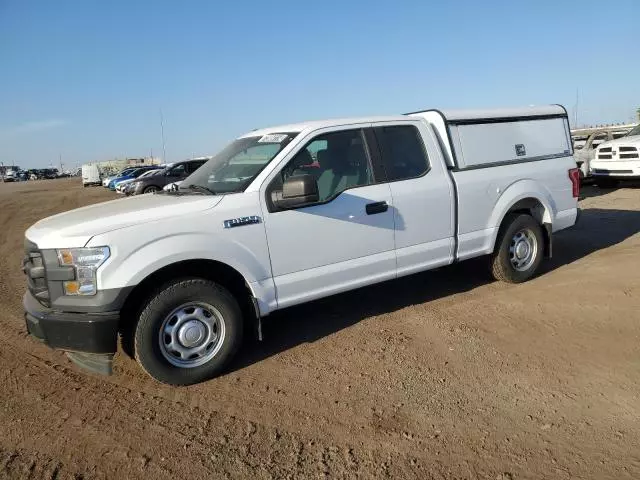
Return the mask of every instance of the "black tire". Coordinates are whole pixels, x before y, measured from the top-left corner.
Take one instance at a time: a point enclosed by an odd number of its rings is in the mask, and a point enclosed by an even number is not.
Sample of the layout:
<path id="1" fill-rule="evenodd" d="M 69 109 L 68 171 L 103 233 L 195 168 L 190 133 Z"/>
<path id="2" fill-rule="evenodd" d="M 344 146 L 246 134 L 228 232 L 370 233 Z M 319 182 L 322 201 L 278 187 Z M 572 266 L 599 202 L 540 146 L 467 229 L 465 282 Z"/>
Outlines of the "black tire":
<path id="1" fill-rule="evenodd" d="M 600 188 L 607 189 L 611 189 L 617 187 L 618 183 L 618 181 L 614 179 L 608 178 L 595 178 L 594 183 Z"/>
<path id="2" fill-rule="evenodd" d="M 161 189 L 157 187 L 152 185 L 145 188 L 143 191 L 144 194 L 156 192 L 160 190 Z"/>
<path id="3" fill-rule="evenodd" d="M 497 280 L 509 283 L 519 283 L 527 281 L 535 275 L 539 268 L 544 255 L 545 240 L 541 226 L 532 216 L 525 214 L 509 214 L 503 221 L 491 259 L 491 269 L 493 277 Z M 515 245 L 514 237 L 522 232 L 526 232 L 527 239 L 531 236 L 535 238 L 535 248 L 530 262 L 518 269 L 512 261 L 512 254 L 511 249 Z"/>
<path id="4" fill-rule="evenodd" d="M 214 282 L 203 279 L 192 278 L 173 281 L 163 287 L 152 297 L 144 308 L 135 327 L 134 342 L 135 359 L 150 376 L 160 382 L 175 385 L 190 385 L 213 378 L 225 368 L 239 349 L 243 338 L 243 317 L 237 301 L 226 289 Z M 222 317 L 224 326 L 224 335 L 216 354 L 205 363 L 197 366 L 183 367 L 174 365 L 167 359 L 165 347 L 161 345 L 162 339 L 160 331 L 165 321 L 175 309 L 191 302 L 207 304 L 213 307 Z"/>

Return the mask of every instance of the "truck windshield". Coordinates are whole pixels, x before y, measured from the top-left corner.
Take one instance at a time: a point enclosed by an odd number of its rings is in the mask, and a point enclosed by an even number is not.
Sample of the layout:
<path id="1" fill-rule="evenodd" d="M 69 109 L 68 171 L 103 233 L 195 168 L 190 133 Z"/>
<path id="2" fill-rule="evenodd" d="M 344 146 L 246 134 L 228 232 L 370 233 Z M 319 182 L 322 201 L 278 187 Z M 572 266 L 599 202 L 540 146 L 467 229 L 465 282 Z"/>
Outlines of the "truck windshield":
<path id="1" fill-rule="evenodd" d="M 635 126 L 632 130 L 628 132 L 626 136 L 633 136 L 640 135 L 640 125 Z"/>
<path id="2" fill-rule="evenodd" d="M 244 137 L 235 140 L 182 182 L 179 190 L 196 190 L 202 192 L 210 192 L 216 194 L 233 193 L 243 191 L 273 158 L 295 137 L 298 133 L 275 133 L 259 136 Z"/>

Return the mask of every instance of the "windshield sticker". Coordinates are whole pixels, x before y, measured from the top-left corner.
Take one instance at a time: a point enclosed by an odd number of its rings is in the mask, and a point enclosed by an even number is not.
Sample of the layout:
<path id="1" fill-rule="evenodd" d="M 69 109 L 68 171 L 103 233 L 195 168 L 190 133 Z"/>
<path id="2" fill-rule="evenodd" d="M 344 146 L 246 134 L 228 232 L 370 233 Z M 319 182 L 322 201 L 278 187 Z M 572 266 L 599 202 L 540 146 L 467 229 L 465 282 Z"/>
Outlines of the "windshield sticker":
<path id="1" fill-rule="evenodd" d="M 284 141 L 289 136 L 286 134 L 267 134 L 263 136 L 258 140 L 258 143 L 280 143 Z"/>

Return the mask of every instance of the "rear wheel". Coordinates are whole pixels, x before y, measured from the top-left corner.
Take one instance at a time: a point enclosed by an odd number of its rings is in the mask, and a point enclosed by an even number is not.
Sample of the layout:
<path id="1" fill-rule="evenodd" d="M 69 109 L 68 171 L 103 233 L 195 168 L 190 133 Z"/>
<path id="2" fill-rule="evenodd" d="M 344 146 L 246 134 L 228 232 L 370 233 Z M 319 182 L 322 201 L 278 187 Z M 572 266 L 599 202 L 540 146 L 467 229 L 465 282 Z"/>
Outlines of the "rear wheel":
<path id="1" fill-rule="evenodd" d="M 189 385 L 212 378 L 221 372 L 233 357 L 241 344 L 243 335 L 243 323 L 241 310 L 235 298 L 223 287 L 211 281 L 202 279 L 186 279 L 172 282 L 160 290 L 148 303 L 142 312 L 135 330 L 135 358 L 149 375 L 160 382 L 176 385 Z"/>
<path id="2" fill-rule="evenodd" d="M 520 283 L 528 280 L 535 275 L 543 259 L 544 245 L 544 238 L 541 226 L 532 216 L 524 214 L 510 214 L 505 219 L 497 240 L 495 249 L 491 259 L 491 267 L 493 276 L 498 280 L 510 283 Z"/>

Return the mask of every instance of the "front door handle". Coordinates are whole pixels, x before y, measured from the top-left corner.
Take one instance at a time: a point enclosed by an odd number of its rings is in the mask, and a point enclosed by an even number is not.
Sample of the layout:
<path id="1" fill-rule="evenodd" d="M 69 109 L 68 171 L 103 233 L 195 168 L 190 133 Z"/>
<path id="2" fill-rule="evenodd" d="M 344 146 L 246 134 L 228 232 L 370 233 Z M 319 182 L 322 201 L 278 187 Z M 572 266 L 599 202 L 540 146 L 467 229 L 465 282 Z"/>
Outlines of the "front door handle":
<path id="1" fill-rule="evenodd" d="M 382 202 L 377 202 L 371 203 L 366 205 L 366 213 L 369 215 L 381 213 L 386 212 L 388 209 L 388 205 L 386 201 L 380 201 Z"/>

